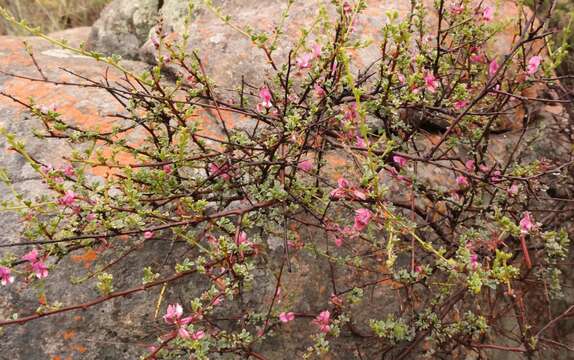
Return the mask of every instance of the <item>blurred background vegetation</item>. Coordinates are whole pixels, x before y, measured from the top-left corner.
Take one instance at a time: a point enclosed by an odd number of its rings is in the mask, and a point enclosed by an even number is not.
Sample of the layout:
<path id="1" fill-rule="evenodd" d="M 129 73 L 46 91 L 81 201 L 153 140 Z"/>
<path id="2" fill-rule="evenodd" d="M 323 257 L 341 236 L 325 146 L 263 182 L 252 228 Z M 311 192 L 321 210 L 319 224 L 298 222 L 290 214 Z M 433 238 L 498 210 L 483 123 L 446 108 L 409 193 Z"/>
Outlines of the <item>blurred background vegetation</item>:
<path id="1" fill-rule="evenodd" d="M 110 0 L 0 0 L 0 6 L 6 8 L 19 19 L 25 19 L 35 26 L 39 26 L 43 31 L 48 33 L 74 27 L 91 25 L 98 17 L 101 11 Z M 0 35 L 11 34 L 21 35 L 21 31 L 0 20 Z"/>

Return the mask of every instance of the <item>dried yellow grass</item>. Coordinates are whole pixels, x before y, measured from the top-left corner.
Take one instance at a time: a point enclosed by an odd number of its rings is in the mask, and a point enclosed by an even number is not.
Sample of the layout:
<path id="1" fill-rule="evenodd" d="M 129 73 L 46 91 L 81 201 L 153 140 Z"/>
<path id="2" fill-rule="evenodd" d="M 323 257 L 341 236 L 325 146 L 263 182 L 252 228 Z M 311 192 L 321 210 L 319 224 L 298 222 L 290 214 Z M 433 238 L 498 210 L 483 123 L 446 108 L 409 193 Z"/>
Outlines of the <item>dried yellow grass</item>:
<path id="1" fill-rule="evenodd" d="M 97 18 L 102 9 L 111 0 L 0 0 L 0 5 L 8 10 L 18 19 L 25 19 L 32 25 L 40 27 L 43 31 L 47 33 L 73 27 L 91 25 Z M 20 30 L 0 20 L 0 35 L 5 34 L 22 34 Z"/>

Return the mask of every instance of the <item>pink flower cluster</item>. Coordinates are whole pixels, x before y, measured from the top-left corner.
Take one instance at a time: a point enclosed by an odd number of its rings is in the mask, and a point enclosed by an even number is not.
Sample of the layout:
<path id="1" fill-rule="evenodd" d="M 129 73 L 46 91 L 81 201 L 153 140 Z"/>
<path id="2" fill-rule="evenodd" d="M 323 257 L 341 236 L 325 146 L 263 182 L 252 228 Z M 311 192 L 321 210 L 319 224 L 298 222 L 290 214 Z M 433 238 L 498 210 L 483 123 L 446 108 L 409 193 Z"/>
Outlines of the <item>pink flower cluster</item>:
<path id="1" fill-rule="evenodd" d="M 221 165 L 221 166 L 215 163 L 210 163 L 209 166 L 209 171 L 211 174 L 211 176 L 218 177 L 226 181 L 230 181 L 231 177 L 229 173 L 229 167 L 227 164 Z"/>
<path id="2" fill-rule="evenodd" d="M 393 157 L 393 161 L 397 166 L 401 168 L 407 165 L 408 159 L 399 155 L 394 155 Z"/>
<path id="3" fill-rule="evenodd" d="M 63 197 L 61 197 L 58 201 L 59 204 L 63 206 L 72 206 L 75 202 L 77 198 L 76 194 L 73 191 L 69 190 L 70 191 L 66 191 Z"/>
<path id="4" fill-rule="evenodd" d="M 365 192 L 351 185 L 349 181 L 344 178 L 338 178 L 338 187 L 331 191 L 330 196 L 333 200 L 347 199 L 366 200 L 367 196 Z"/>
<path id="5" fill-rule="evenodd" d="M 522 219 L 520 221 L 519 226 L 522 234 L 524 235 L 529 233 L 534 230 L 537 226 L 538 225 L 534 223 L 530 213 L 526 211 L 523 215 Z"/>
<path id="6" fill-rule="evenodd" d="M 310 172 L 313 168 L 313 162 L 310 160 L 306 159 L 299 162 L 297 168 L 305 172 Z"/>
<path id="7" fill-rule="evenodd" d="M 257 104 L 257 111 L 261 113 L 265 109 L 269 110 L 272 106 L 272 95 L 268 87 L 264 87 L 262 88 L 261 88 L 259 93 L 259 97 L 261 101 Z"/>
<path id="8" fill-rule="evenodd" d="M 31 265 L 33 271 L 38 279 L 44 278 L 48 276 L 48 269 L 44 262 L 38 259 L 38 252 L 35 248 L 22 257 L 22 260 L 28 261 Z"/>
<path id="9" fill-rule="evenodd" d="M 0 281 L 3 286 L 7 285 L 8 284 L 13 283 L 15 279 L 14 278 L 11 274 L 11 269 L 7 267 L 1 266 L 0 267 Z"/>
<path id="10" fill-rule="evenodd" d="M 299 69 L 306 69 L 311 67 L 311 63 L 316 59 L 320 58 L 322 53 L 322 47 L 320 44 L 316 44 L 312 46 L 312 51 L 308 53 L 306 53 L 302 55 L 296 59 L 296 63 Z"/>
<path id="11" fill-rule="evenodd" d="M 438 88 L 440 84 L 438 80 L 433 74 L 429 72 L 425 75 L 424 79 L 426 87 L 427 90 L 431 93 L 435 93 Z"/>
<path id="12" fill-rule="evenodd" d="M 331 313 L 327 310 L 325 310 L 320 313 L 313 321 L 314 324 L 319 327 L 319 330 L 324 333 L 328 333 L 330 330 L 330 319 Z"/>
<path id="13" fill-rule="evenodd" d="M 534 75 L 538 70 L 542 60 L 543 59 L 539 56 L 534 56 L 530 58 L 530 59 L 527 66 L 527 73 L 530 75 Z"/>
<path id="14" fill-rule="evenodd" d="M 371 211 L 370 210 L 365 208 L 355 210 L 355 215 L 353 229 L 354 231 L 359 232 L 363 231 L 368 225 L 373 215 Z"/>
<path id="15" fill-rule="evenodd" d="M 283 323 L 287 323 L 294 320 L 295 318 L 295 314 L 292 312 L 283 312 L 279 314 L 279 320 Z"/>
<path id="16" fill-rule="evenodd" d="M 482 18 L 485 22 L 489 22 L 493 20 L 494 16 L 494 8 L 491 6 L 487 6 L 483 9 L 482 14 Z"/>
<path id="17" fill-rule="evenodd" d="M 182 306 L 177 303 L 168 305 L 166 313 L 163 317 L 164 321 L 169 324 L 175 325 L 177 328 L 177 335 L 183 339 L 190 339 L 197 340 L 201 339 L 205 336 L 205 332 L 203 330 L 199 330 L 191 334 L 189 332 L 186 328 L 186 326 L 196 320 L 198 316 L 191 316 L 182 318 L 183 312 Z"/>

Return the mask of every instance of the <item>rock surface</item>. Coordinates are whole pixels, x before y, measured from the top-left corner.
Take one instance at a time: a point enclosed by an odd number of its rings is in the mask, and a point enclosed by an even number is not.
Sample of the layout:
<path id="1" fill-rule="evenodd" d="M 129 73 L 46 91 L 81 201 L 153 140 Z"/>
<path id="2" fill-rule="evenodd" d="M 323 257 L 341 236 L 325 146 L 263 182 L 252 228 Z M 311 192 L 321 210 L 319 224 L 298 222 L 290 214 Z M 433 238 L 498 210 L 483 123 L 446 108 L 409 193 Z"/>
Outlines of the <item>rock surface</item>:
<path id="1" fill-rule="evenodd" d="M 145 61 L 154 62 L 155 52 L 150 39 L 156 35 L 152 29 L 161 17 L 163 21 L 163 32 L 172 38 L 179 37 L 185 32 L 189 32 L 189 51 L 197 50 L 209 69 L 208 73 L 215 78 L 217 84 L 230 85 L 235 79 L 234 74 L 241 73 L 248 79 L 254 77 L 263 70 L 271 69 L 263 52 L 254 45 L 248 37 L 227 25 L 205 6 L 199 5 L 194 8 L 189 28 L 185 28 L 185 19 L 188 15 L 187 2 L 178 0 L 165 0 L 158 11 L 147 11 L 153 8 L 159 8 L 157 0 L 136 0 L 128 2 L 115 0 L 104 11 L 100 19 L 94 26 L 88 43 L 89 47 L 107 54 L 117 54 L 131 58 L 140 56 Z M 270 35 L 279 23 L 281 14 L 286 8 L 286 1 L 280 0 L 261 1 L 245 0 L 215 0 L 212 5 L 221 8 L 221 15 L 231 15 L 230 23 L 242 29 L 249 27 L 258 32 L 264 31 Z M 324 0 L 311 0 L 307 1 L 295 1 L 290 10 L 286 28 L 273 59 L 279 63 L 286 58 L 293 43 L 300 39 L 302 30 L 310 26 L 316 20 L 321 6 L 325 7 L 327 14 L 336 16 L 334 7 Z M 409 1 L 385 0 L 366 0 L 367 8 L 358 19 L 356 26 L 356 37 L 370 38 L 374 41 L 381 40 L 380 25 L 387 22 L 387 10 L 397 11 L 401 18 L 407 15 L 411 6 Z M 497 13 L 509 18 L 517 17 L 520 11 L 513 1 L 498 1 L 488 0 L 483 3 L 496 5 Z M 355 58 L 358 66 L 365 67 L 378 58 L 379 54 L 375 46 L 371 46 L 358 51 Z M 506 45 L 510 43 L 513 33 L 509 31 L 502 34 L 496 50 L 500 53 L 507 51 Z M 424 5 L 429 8 L 433 7 L 434 0 L 423 0 Z M 132 36 L 137 36 L 137 41 L 126 42 L 121 40 L 133 40 Z M 133 50 L 137 44 L 142 45 L 138 52 Z"/>
<path id="2" fill-rule="evenodd" d="M 26 360 L 45 359 L 136 359 L 145 347 L 145 329 L 152 325 L 154 319 L 142 315 L 147 298 L 152 299 L 158 295 L 156 291 L 142 296 L 103 305 L 92 312 L 79 312 L 65 315 L 58 319 L 48 318 L 21 326 L 3 330 L 0 339 L 3 344 L 0 359 Z M 95 89 L 60 86 L 11 77 L 0 73 L 0 91 L 25 101 L 32 95 L 35 99 L 36 104 L 48 107 L 53 106 L 67 119 L 81 126 L 101 127 L 113 121 L 109 116 L 120 109 L 109 95 Z M 64 72 L 62 68 L 90 77 L 101 77 L 105 68 L 91 60 L 54 47 L 39 39 L 0 37 L 0 70 L 21 76 L 39 78 L 39 74 L 24 50 L 22 40 L 26 40 L 35 50 L 37 59 L 47 77 L 59 81 L 78 81 L 76 77 Z M 6 97 L 0 96 L 0 126 L 17 135 L 18 139 L 26 143 L 29 150 L 38 159 L 56 165 L 63 164 L 71 148 L 60 140 L 39 140 L 32 135 L 33 129 L 42 129 L 41 123 L 30 115 L 27 110 Z M 46 286 L 46 301 L 61 301 L 68 304 L 97 297 L 92 282 L 87 282 L 85 286 L 78 288 L 71 286 L 68 280 L 73 276 L 82 276 L 94 269 L 93 264 L 95 253 L 81 251 L 72 256 L 66 264 L 53 274 Z M 0 163 L 11 175 L 17 190 L 29 196 L 39 196 L 45 189 L 39 177 L 2 139 L 0 143 Z M 27 313 L 33 313 L 40 304 L 36 289 L 27 287 L 22 281 L 9 289 L 3 288 L 0 298 L 0 317 L 4 319 L 11 317 L 16 310 L 15 304 Z M 19 218 L 12 214 L 3 214 L 1 221 L 3 230 L 0 236 L 0 243 L 4 244 L 22 241 L 17 234 Z M 77 46 L 86 39 L 90 28 L 81 28 L 53 35 L 62 38 Z M 124 278 L 125 282 L 121 286 L 141 282 L 141 275 L 124 270 L 118 270 L 117 278 Z M 9 193 L 5 186 L 0 186 L 3 196 Z M 158 252 L 150 245 L 149 253 Z M 122 312 L 121 308 L 129 308 L 130 312 Z M 131 63 L 134 68 L 143 64 Z M 77 272 L 83 268 L 84 273 Z"/>
<path id="3" fill-rule="evenodd" d="M 115 1 L 109 4 L 104 10 L 102 15 L 93 27 L 89 40 L 90 44 L 95 48 L 105 50 L 107 52 L 117 54 L 129 59 L 137 58 L 138 51 L 141 46 L 147 39 L 151 28 L 156 22 L 160 1 L 158 0 L 138 0 L 136 1 Z"/>

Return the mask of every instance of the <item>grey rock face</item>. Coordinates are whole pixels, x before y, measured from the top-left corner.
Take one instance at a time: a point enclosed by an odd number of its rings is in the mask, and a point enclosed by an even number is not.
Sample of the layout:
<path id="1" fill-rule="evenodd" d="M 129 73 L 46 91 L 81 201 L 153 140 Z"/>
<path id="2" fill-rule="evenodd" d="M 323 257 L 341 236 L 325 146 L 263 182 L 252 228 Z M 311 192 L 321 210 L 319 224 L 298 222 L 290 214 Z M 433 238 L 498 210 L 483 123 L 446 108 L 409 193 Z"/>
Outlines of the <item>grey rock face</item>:
<path id="1" fill-rule="evenodd" d="M 132 1 L 115 1 L 109 4 L 104 10 L 100 18 L 93 26 L 88 43 L 91 48 L 100 50 L 109 53 L 117 54 L 127 58 L 137 58 L 138 50 L 148 37 L 149 31 L 156 21 L 157 16 L 160 4 L 159 0 L 136 0 Z"/>

